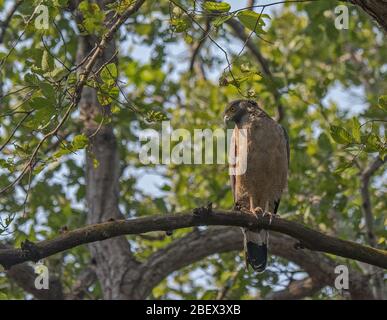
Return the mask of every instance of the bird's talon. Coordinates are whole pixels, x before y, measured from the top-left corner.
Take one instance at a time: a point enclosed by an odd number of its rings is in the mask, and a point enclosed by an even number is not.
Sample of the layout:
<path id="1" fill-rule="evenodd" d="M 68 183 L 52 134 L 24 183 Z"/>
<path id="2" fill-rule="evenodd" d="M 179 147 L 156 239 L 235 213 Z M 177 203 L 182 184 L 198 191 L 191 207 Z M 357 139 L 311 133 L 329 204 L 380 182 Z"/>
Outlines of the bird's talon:
<path id="1" fill-rule="evenodd" d="M 251 212 L 248 208 L 243 206 L 237 202 L 234 206 L 234 210 L 247 214 L 251 214 Z"/>
<path id="2" fill-rule="evenodd" d="M 241 211 L 241 207 L 242 208 L 239 202 L 236 202 L 234 205 L 233 209 L 235 210 L 233 211 Z"/>
<path id="3" fill-rule="evenodd" d="M 246 208 L 240 208 L 240 212 L 247 214 L 251 214 L 251 211 Z"/>

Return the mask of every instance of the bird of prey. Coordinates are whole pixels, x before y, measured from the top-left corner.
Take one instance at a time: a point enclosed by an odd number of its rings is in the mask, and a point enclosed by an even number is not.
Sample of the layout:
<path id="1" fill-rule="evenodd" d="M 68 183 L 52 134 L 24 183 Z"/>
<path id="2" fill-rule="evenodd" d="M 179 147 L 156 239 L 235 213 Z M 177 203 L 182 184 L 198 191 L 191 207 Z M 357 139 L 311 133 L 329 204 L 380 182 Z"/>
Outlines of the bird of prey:
<path id="1" fill-rule="evenodd" d="M 234 201 L 234 208 L 247 214 L 269 214 L 271 219 L 273 214 L 277 213 L 282 192 L 287 188 L 287 180 L 289 161 L 289 140 L 285 129 L 260 108 L 254 100 L 237 100 L 230 103 L 225 110 L 224 121 L 235 123 L 230 151 L 238 158 L 247 157 L 245 171 L 240 173 L 230 172 L 231 183 Z M 246 268 L 250 264 L 255 271 L 262 272 L 266 269 L 267 259 L 268 232 L 264 230 L 250 230 L 242 227 L 244 237 Z M 245 139 L 240 139 L 242 131 Z"/>

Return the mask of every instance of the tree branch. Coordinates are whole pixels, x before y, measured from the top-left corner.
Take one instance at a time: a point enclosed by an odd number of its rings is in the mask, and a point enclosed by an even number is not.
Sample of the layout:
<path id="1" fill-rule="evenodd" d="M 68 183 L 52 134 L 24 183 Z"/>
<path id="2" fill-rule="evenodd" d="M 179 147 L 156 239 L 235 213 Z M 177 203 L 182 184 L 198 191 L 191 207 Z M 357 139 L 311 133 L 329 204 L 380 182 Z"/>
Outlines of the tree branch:
<path id="1" fill-rule="evenodd" d="M 139 273 L 141 276 L 137 281 L 142 286 L 135 286 L 135 293 L 129 292 L 130 296 L 139 299 L 143 299 L 149 296 L 152 289 L 167 276 L 173 272 L 189 265 L 215 253 L 220 253 L 243 249 L 243 237 L 239 228 L 233 227 L 221 227 L 211 227 L 205 230 L 200 230 L 196 228 L 185 236 L 174 241 L 170 244 L 154 253 L 142 265 Z M 337 262 L 323 254 L 318 252 L 305 250 L 299 250 L 295 248 L 297 241 L 289 237 L 275 232 L 271 232 L 269 254 L 281 257 L 296 264 L 306 272 L 317 282 L 324 284 L 326 286 L 333 286 L 336 275 L 334 272 Z M 364 276 L 356 270 L 350 268 L 349 291 L 353 299 L 373 299 L 373 295 L 368 286 L 368 278 Z"/>
<path id="2" fill-rule="evenodd" d="M 36 288 L 34 284 L 37 276 L 38 275 L 34 273 L 34 269 L 26 263 L 13 266 L 10 270 L 7 271 L 7 276 L 11 279 L 15 281 L 17 285 L 27 292 L 33 295 L 36 299 L 43 300 L 59 300 L 63 299 L 63 290 L 61 280 L 54 276 L 51 276 L 49 280 L 49 289 L 40 290 Z"/>
<path id="3" fill-rule="evenodd" d="M 107 239 L 121 235 L 143 233 L 153 231 L 164 231 L 195 226 L 212 225 L 236 226 L 254 229 L 263 228 L 286 234 L 300 240 L 300 246 L 307 249 L 324 252 L 356 260 L 387 269 L 387 252 L 353 242 L 339 239 L 324 234 L 306 227 L 299 223 L 277 218 L 270 224 L 269 217 L 257 217 L 238 212 L 217 211 L 197 213 L 194 209 L 194 214 L 184 214 L 153 216 L 128 220 L 109 221 L 104 223 L 91 225 L 65 233 L 52 240 L 47 240 L 34 244 L 30 242 L 25 242 L 20 249 L 10 249 L 0 250 L 0 264 L 7 268 L 19 263 L 31 260 L 35 261 L 72 248 L 84 244 Z"/>
<path id="4" fill-rule="evenodd" d="M 261 67 L 262 72 L 267 79 L 274 83 L 274 78 L 272 73 L 269 67 L 268 61 L 264 58 L 260 51 L 258 47 L 250 37 L 245 33 L 243 25 L 233 18 L 226 21 L 226 22 L 232 29 L 237 37 L 243 41 L 249 49 Z M 284 119 L 285 113 L 284 108 L 280 101 L 281 95 L 277 88 L 273 86 L 273 95 L 277 105 L 277 121 L 280 122 Z"/>
<path id="5" fill-rule="evenodd" d="M 301 280 L 297 280 L 290 282 L 288 286 L 284 290 L 276 291 L 271 293 L 264 298 L 267 300 L 296 300 L 311 296 L 321 290 L 325 285 L 325 284 L 310 277 Z"/>
<path id="6" fill-rule="evenodd" d="M 364 214 L 366 224 L 368 241 L 371 246 L 376 246 L 376 240 L 373 231 L 373 215 L 372 210 L 371 199 L 369 191 L 369 183 L 371 178 L 376 171 L 384 164 L 387 159 L 383 160 L 382 161 L 378 156 L 363 172 L 361 176 L 361 189 L 362 203 L 362 207 Z"/>
<path id="7" fill-rule="evenodd" d="M 193 47 L 192 45 L 192 50 L 193 50 L 190 62 L 189 71 L 192 72 L 194 68 L 196 60 L 199 55 L 200 50 L 205 42 L 206 39 L 211 30 L 211 20 L 209 17 L 206 21 L 205 29 L 203 30 L 199 40 Z"/>
<path id="8" fill-rule="evenodd" d="M 387 31 L 387 1 L 385 0 L 340 0 L 343 2 L 351 3 L 361 8 L 377 22 L 386 33 Z"/>
<path id="9" fill-rule="evenodd" d="M 37 276 L 35 273 L 33 268 L 26 263 L 22 263 L 14 266 L 7 270 L 6 274 L 8 278 L 12 280 L 21 288 L 27 292 L 33 295 L 36 299 L 47 300 L 59 300 L 63 299 L 63 288 L 60 279 L 54 276 L 50 276 L 49 283 L 49 289 L 39 290 L 35 287 L 34 283 Z M 9 249 L 9 246 L 0 243 L 0 250 L 5 249 Z"/>
<path id="10" fill-rule="evenodd" d="M 381 166 L 385 163 L 386 159 L 382 160 L 381 158 L 377 157 L 361 174 L 361 188 L 360 188 L 362 200 L 362 209 L 364 216 L 367 233 L 367 239 L 370 246 L 376 247 L 377 243 L 377 240 L 374 233 L 374 214 L 373 216 L 371 197 L 369 190 L 370 185 L 370 181 L 372 177 Z M 371 281 L 373 283 L 375 298 L 383 300 L 384 296 L 384 282 L 383 275 L 380 269 L 374 266 L 372 266 L 368 269 L 373 276 Z"/>
<path id="11" fill-rule="evenodd" d="M 106 33 L 102 36 L 102 40 L 93 48 L 85 58 L 85 65 L 83 71 L 79 74 L 79 78 L 74 87 L 74 93 L 71 97 L 69 106 L 66 109 L 62 118 L 54 128 L 43 136 L 32 152 L 27 161 L 14 181 L 0 190 L 0 194 L 7 192 L 21 181 L 24 176 L 31 168 L 35 158 L 45 141 L 52 136 L 56 135 L 66 121 L 70 116 L 73 109 L 77 107 L 82 97 L 82 92 L 93 69 L 100 57 L 104 52 L 106 48 L 117 31 L 132 14 L 136 13 L 145 1 L 146 0 L 138 0 L 122 13 L 112 24 Z"/>
<path id="12" fill-rule="evenodd" d="M 234 285 L 237 279 L 240 272 L 241 268 L 236 269 L 226 281 L 224 285 L 218 292 L 216 298 L 216 300 L 224 300 L 226 299 L 228 294 Z"/>
<path id="13" fill-rule="evenodd" d="M 82 270 L 80 275 L 75 284 L 71 290 L 71 292 L 65 296 L 66 301 L 67 300 L 79 300 L 83 299 L 84 296 L 87 291 L 87 288 L 91 286 L 97 279 L 97 276 L 95 271 L 93 267 L 89 267 L 89 268 Z"/>
<path id="14" fill-rule="evenodd" d="M 16 0 L 13 5 L 10 9 L 3 22 L 0 22 L 0 44 L 3 42 L 4 36 L 11 20 L 14 14 L 18 8 L 22 3 L 25 0 Z"/>

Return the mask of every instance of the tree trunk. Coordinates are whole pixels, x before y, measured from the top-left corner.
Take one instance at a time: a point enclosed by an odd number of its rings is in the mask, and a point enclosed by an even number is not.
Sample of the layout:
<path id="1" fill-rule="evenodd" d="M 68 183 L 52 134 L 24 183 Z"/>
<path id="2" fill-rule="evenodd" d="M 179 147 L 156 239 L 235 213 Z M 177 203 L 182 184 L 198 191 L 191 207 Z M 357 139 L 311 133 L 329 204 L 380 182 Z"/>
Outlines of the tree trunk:
<path id="1" fill-rule="evenodd" d="M 387 32 L 387 0 L 348 0 L 346 1 L 354 4 L 360 7 L 378 23 L 384 31 L 385 32 Z"/>
<path id="2" fill-rule="evenodd" d="M 83 90 L 80 105 L 81 119 L 84 125 L 84 132 L 89 137 L 89 144 L 86 154 L 86 188 L 87 210 L 87 223 L 92 224 L 114 219 L 122 218 L 119 209 L 119 157 L 116 139 L 111 125 L 101 125 L 93 119 L 98 115 L 110 116 L 110 107 L 102 107 L 98 102 L 96 90 L 86 86 Z M 134 274 L 138 263 L 130 254 L 130 247 L 126 237 L 122 236 L 91 244 L 89 248 L 95 264 L 97 276 L 102 288 L 104 299 L 127 299 L 132 298 L 122 292 L 122 283 L 126 273 L 130 269 Z M 92 50 L 96 41 L 89 36 L 79 38 L 77 59 L 78 63 Z M 93 70 L 96 70 L 112 57 L 116 49 L 113 39 Z"/>

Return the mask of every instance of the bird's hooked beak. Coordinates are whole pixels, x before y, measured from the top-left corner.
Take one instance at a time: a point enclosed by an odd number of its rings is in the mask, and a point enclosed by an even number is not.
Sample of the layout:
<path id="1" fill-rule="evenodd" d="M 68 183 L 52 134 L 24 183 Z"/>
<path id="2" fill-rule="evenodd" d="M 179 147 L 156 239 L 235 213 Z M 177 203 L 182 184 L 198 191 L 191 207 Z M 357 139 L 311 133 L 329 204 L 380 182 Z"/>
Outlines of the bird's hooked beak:
<path id="1" fill-rule="evenodd" d="M 224 124 L 227 126 L 230 121 L 230 120 L 229 116 L 225 115 L 224 118 Z"/>

